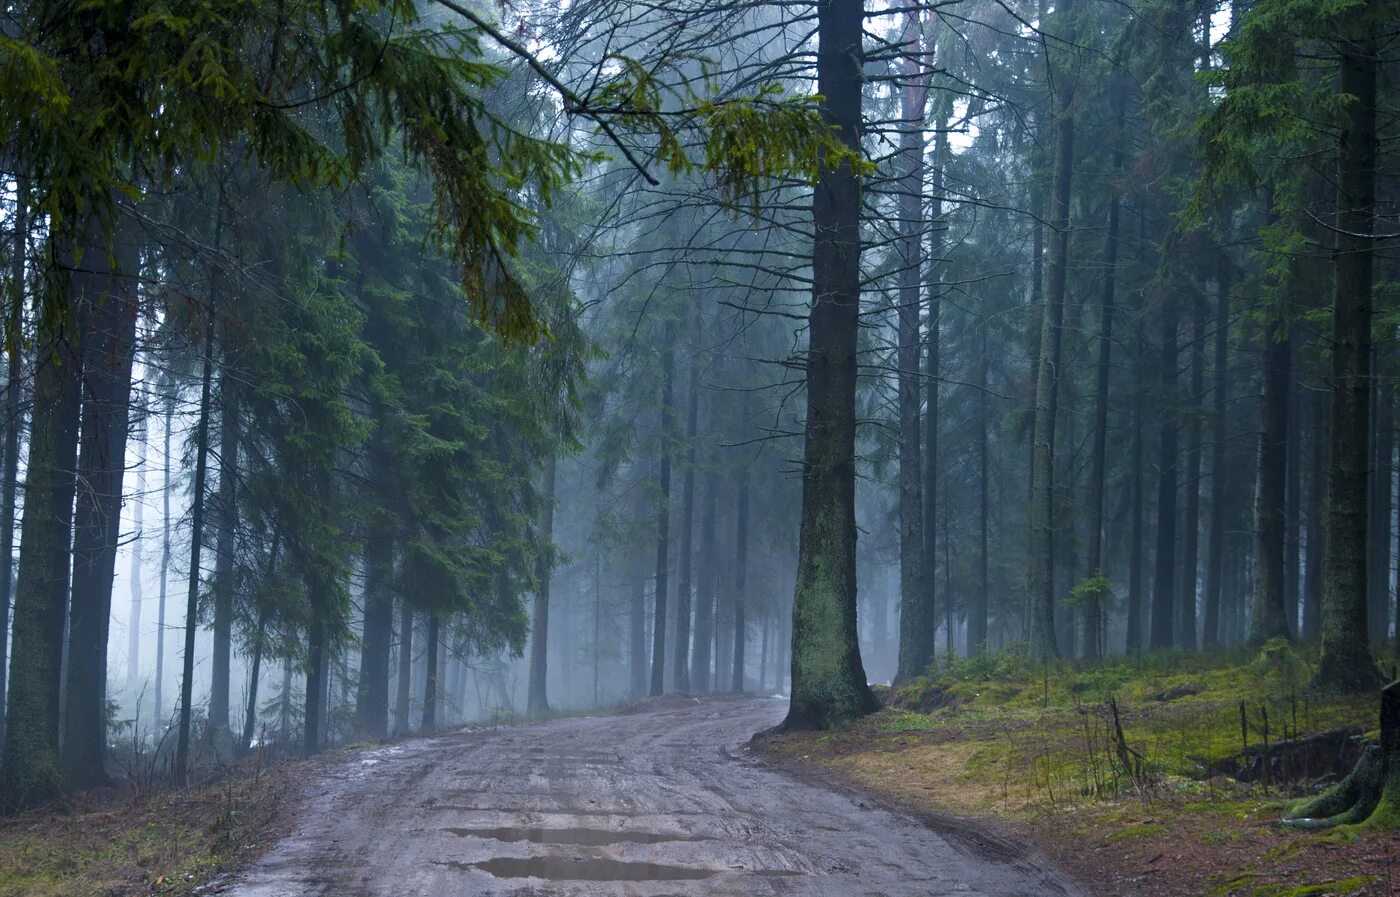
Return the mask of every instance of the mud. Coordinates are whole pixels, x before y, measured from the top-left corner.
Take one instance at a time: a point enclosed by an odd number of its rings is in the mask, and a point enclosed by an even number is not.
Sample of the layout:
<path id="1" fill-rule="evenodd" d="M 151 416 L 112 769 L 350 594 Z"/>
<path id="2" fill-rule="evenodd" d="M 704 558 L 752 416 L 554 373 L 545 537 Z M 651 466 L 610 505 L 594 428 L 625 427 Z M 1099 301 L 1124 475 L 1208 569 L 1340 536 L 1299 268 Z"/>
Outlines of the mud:
<path id="1" fill-rule="evenodd" d="M 774 770 L 751 756 L 744 746 L 752 734 L 779 722 L 786 706 L 770 699 L 716 698 L 700 701 L 670 701 L 622 715 L 461 732 L 364 752 L 328 769 L 310 786 L 296 831 L 222 891 L 234 897 L 395 897 L 402 895 L 510 895 L 514 897 L 690 897 L 701 894 L 740 897 L 907 897 L 954 894 L 1005 897 L 1076 895 L 1080 892 L 1018 845 L 976 835 L 967 821 L 931 820 L 881 808 L 868 799 Z"/>

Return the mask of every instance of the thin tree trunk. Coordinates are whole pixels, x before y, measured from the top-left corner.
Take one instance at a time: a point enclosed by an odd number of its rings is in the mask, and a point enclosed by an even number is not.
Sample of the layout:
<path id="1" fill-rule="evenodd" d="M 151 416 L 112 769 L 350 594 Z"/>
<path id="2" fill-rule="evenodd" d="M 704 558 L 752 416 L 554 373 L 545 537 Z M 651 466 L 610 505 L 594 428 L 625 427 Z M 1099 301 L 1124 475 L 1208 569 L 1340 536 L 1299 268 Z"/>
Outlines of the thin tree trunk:
<path id="1" fill-rule="evenodd" d="M 909 12 L 905 23 L 900 148 L 903 170 L 899 186 L 899 280 L 896 313 L 899 427 L 899 476 L 900 632 L 897 683 L 922 674 L 933 658 L 934 619 L 934 593 L 927 569 L 924 493 L 920 422 L 920 289 L 923 267 L 922 251 L 924 172 L 924 121 L 927 94 L 919 54 L 920 13 Z M 937 388 L 934 374 L 929 380 L 930 473 L 936 465 Z M 936 314 L 937 290 L 930 290 L 930 372 L 935 371 Z"/>
<path id="2" fill-rule="evenodd" d="M 860 288 L 860 182 L 852 165 L 844 161 L 839 167 L 823 166 L 813 199 L 813 298 L 810 312 L 801 517 L 797 577 L 792 613 L 791 699 L 785 729 L 827 729 L 879 708 L 868 686 L 860 655 L 857 624 L 855 486 L 856 402 Z M 823 118 L 850 151 L 859 153 L 863 80 L 863 0 L 825 0 L 818 7 L 817 84 Z"/>
<path id="3" fill-rule="evenodd" d="M 133 518 L 134 534 L 131 547 L 131 562 L 129 570 L 130 606 L 128 629 L 127 687 L 133 692 L 137 689 L 140 669 L 142 612 L 144 599 L 143 584 L 145 535 L 143 531 L 145 502 L 148 483 L 147 464 L 149 445 L 149 416 L 144 408 L 145 400 L 140 398 L 135 405 L 141 409 L 137 425 L 138 457 L 136 466 L 137 476 L 136 499 L 133 503 Z"/>
<path id="4" fill-rule="evenodd" d="M 76 791 L 111 783 L 104 766 L 107 747 L 107 659 L 113 583 L 120 530 L 138 304 L 135 275 L 139 260 L 135 246 L 118 233 L 112 258 L 104 247 L 85 256 L 85 264 L 103 269 L 101 293 L 88 297 L 81 319 L 84 360 L 84 388 L 73 543 L 73 564 L 64 704 L 63 762 L 65 787 Z"/>
<path id="5" fill-rule="evenodd" d="M 1392 509 L 1394 437 L 1394 392 L 1387 377 L 1388 355 L 1381 347 L 1375 347 L 1372 354 L 1375 410 L 1374 453 L 1371 464 L 1370 499 L 1369 509 L 1370 517 L 1368 540 L 1371 552 L 1368 562 L 1368 630 L 1374 643 L 1384 642 L 1388 633 L 1390 602 L 1390 522 Z"/>
<path id="6" fill-rule="evenodd" d="M 693 691 L 703 693 L 711 691 L 711 651 L 714 639 L 714 609 L 715 595 L 717 490 L 718 486 L 715 472 L 712 465 L 705 472 L 703 486 L 704 495 L 701 507 L 701 531 L 699 551 L 700 567 L 697 578 L 695 626 L 695 647 L 691 663 L 690 684 Z"/>
<path id="7" fill-rule="evenodd" d="M 1158 399 L 1160 414 L 1158 504 L 1155 565 L 1149 639 L 1149 647 L 1153 649 L 1171 648 L 1174 642 L 1175 610 L 1176 593 L 1175 589 L 1177 502 L 1177 472 L 1179 424 L 1173 407 L 1179 398 L 1177 369 L 1178 359 L 1178 310 L 1173 297 L 1167 296 L 1160 310 L 1160 352 L 1159 369 L 1161 393 Z"/>
<path id="8" fill-rule="evenodd" d="M 236 376 L 230 351 L 226 349 L 223 354 L 219 388 L 220 412 L 218 517 L 213 588 L 213 648 L 211 662 L 211 687 L 208 719 L 211 727 L 228 728 L 231 684 L 230 671 L 234 589 L 234 549 L 238 519 L 237 498 L 237 479 L 240 424 Z"/>
<path id="9" fill-rule="evenodd" d="M 664 692 L 665 648 L 669 554 L 670 489 L 671 471 L 670 442 L 674 427 L 674 353 L 675 333 L 674 326 L 668 325 L 663 336 L 662 359 L 663 376 L 659 434 L 662 445 L 659 462 L 659 492 L 656 511 L 657 538 L 650 689 L 650 696 L 659 696 Z"/>
<path id="10" fill-rule="evenodd" d="M 259 617 L 255 633 L 253 653 L 251 660 L 246 708 L 242 733 L 237 749 L 239 754 L 244 754 L 252 748 L 256 725 L 258 689 L 264 646 L 266 623 L 266 615 L 264 611 Z"/>
<path id="11" fill-rule="evenodd" d="M 388 735 L 389 681 L 393 618 L 392 584 L 394 545 L 391 531 L 385 523 L 375 522 L 364 544 L 364 615 L 357 699 L 357 714 L 363 734 L 374 739 L 383 739 Z"/>
<path id="12" fill-rule="evenodd" d="M 692 571 L 694 535 L 695 473 L 696 468 L 699 388 L 699 368 L 697 355 L 693 350 L 688 365 L 688 398 L 685 443 L 687 448 L 682 490 L 681 527 L 678 562 L 679 572 L 676 600 L 676 641 L 673 659 L 673 684 L 676 691 L 684 693 L 691 691 L 689 662 L 692 604 Z M 700 331 L 698 318 L 693 331 L 698 338 Z"/>
<path id="13" fill-rule="evenodd" d="M 1140 653 L 1143 646 L 1144 500 L 1143 484 L 1146 476 L 1144 465 L 1144 428 L 1145 380 L 1143 359 L 1146 349 L 1140 323 L 1137 327 L 1135 362 L 1136 381 L 1132 415 L 1132 466 L 1129 478 L 1130 512 L 1129 582 L 1128 586 L 1125 652 L 1131 655 Z"/>
<path id="14" fill-rule="evenodd" d="M 1069 252 L 1070 204 L 1074 155 L 1074 77 L 1063 70 L 1057 76 L 1055 95 L 1056 133 L 1053 198 L 1050 219 L 1055 229 L 1051 244 L 1046 299 L 1042 315 L 1041 342 L 1036 381 L 1030 516 L 1030 577 L 1028 636 L 1032 653 L 1038 657 L 1059 656 L 1054 621 L 1054 447 L 1056 428 L 1056 394 L 1058 386 Z M 1072 0 L 1060 0 L 1053 18 L 1064 23 L 1063 38 L 1071 46 L 1075 39 Z"/>
<path id="15" fill-rule="evenodd" d="M 7 355 L 7 375 L 5 397 L 5 435 L 3 465 L 3 483 L 0 487 L 0 746 L 5 742 L 9 650 L 10 610 L 12 601 L 15 569 L 14 542 L 16 523 L 15 515 L 20 437 L 24 427 L 22 392 L 24 379 L 23 312 L 26 302 L 25 273 L 29 231 L 29 180 L 21 176 L 16 179 L 16 191 L 9 303 L 5 320 L 5 347 Z"/>
<path id="16" fill-rule="evenodd" d="M 1206 327 L 1205 302 L 1199 298 L 1192 297 L 1191 383 L 1190 410 L 1186 428 L 1186 474 L 1184 479 L 1185 495 L 1182 536 L 1182 559 L 1180 583 L 1177 598 L 1177 621 L 1176 644 L 1178 648 L 1193 651 L 1197 649 L 1200 509 L 1200 492 L 1202 461 L 1202 415 L 1205 390 L 1204 382 Z"/>
<path id="17" fill-rule="evenodd" d="M 990 592 L 989 559 L 989 476 L 990 434 L 988 376 L 989 370 L 988 321 L 983 319 L 981 329 L 979 355 L 977 366 L 978 399 L 977 426 L 979 481 L 978 585 L 968 617 L 967 650 L 969 657 L 984 653 L 988 647 L 988 603 Z"/>
<path id="18" fill-rule="evenodd" d="M 318 752 L 322 741 L 322 727 L 327 689 L 328 655 L 324 622 L 319 614 L 313 610 L 313 617 L 308 628 L 305 674 L 306 680 L 302 756 L 311 756 Z M 317 595 L 321 587 L 316 581 L 307 582 L 308 591 L 311 595 L 312 608 L 325 607 L 325 597 Z"/>
<path id="19" fill-rule="evenodd" d="M 743 692 L 745 688 L 746 613 L 750 499 L 750 474 L 748 465 L 741 464 L 736 492 L 735 565 L 735 592 L 733 598 L 733 623 L 734 621 L 731 689 L 735 692 Z M 758 673 L 761 681 L 763 670 L 761 661 Z M 761 692 L 762 681 L 758 684 Z"/>
<path id="20" fill-rule="evenodd" d="M 187 782 L 190 733 L 192 710 L 195 637 L 198 625 L 198 605 L 203 537 L 207 467 L 209 418 L 211 403 L 214 343 L 214 319 L 212 310 L 206 315 L 204 356 L 201 383 L 200 410 L 196 434 L 196 452 L 191 515 L 191 542 L 189 576 L 187 595 L 175 776 L 182 785 Z M 308 718 L 307 727 L 314 730 L 313 722 Z"/>
<path id="21" fill-rule="evenodd" d="M 1359 691 L 1372 688 L 1381 680 L 1369 650 L 1366 613 L 1366 503 L 1372 311 L 1373 259 L 1375 242 L 1369 238 L 1375 210 L 1377 137 L 1376 120 L 1379 21 L 1379 0 L 1365 0 L 1350 11 L 1350 34 L 1338 44 L 1341 55 L 1339 93 L 1355 98 L 1346 108 L 1338 155 L 1332 346 L 1332 403 L 1323 597 L 1321 655 L 1314 682 L 1319 687 Z"/>
<path id="22" fill-rule="evenodd" d="M 168 577 L 171 560 L 171 462 L 173 419 L 175 400 L 173 394 L 166 397 L 164 417 L 163 440 L 162 521 L 162 545 L 157 614 L 157 638 L 154 692 L 154 713 L 162 731 L 165 725 L 165 706 L 163 702 L 167 595 Z"/>
<path id="23" fill-rule="evenodd" d="M 1301 387 L 1298 368 L 1303 357 L 1302 350 L 1294 350 L 1290 368 L 1288 415 L 1289 424 L 1286 442 L 1286 457 L 1284 569 L 1284 590 L 1285 620 L 1290 637 L 1297 638 L 1300 632 L 1299 618 L 1301 581 L 1301 507 L 1302 467 L 1300 455 L 1303 426 L 1301 407 Z M 1387 534 L 1389 529 L 1387 512 Z"/>
<path id="24" fill-rule="evenodd" d="M 425 667 L 426 673 L 423 702 L 422 730 L 427 734 L 436 731 L 439 671 L 439 645 L 440 625 L 438 615 L 430 612 L 427 617 L 426 636 L 426 660 Z"/>
<path id="25" fill-rule="evenodd" d="M 1211 503 L 1209 539 L 1207 549 L 1207 570 L 1203 612 L 1202 645 L 1206 648 L 1216 647 L 1221 641 L 1221 603 L 1223 579 L 1224 537 L 1227 509 L 1227 471 L 1228 395 L 1230 387 L 1228 350 L 1230 322 L 1231 267 L 1228 258 L 1222 249 L 1218 254 L 1217 285 L 1217 320 L 1213 351 Z"/>
<path id="26" fill-rule="evenodd" d="M 407 601 L 401 599 L 399 614 L 399 646 L 394 725 L 396 734 L 402 734 L 410 732 L 411 692 L 413 661 L 413 609 Z"/>
<path id="27" fill-rule="evenodd" d="M 1327 436 L 1327 397 L 1321 390 L 1314 390 L 1310 392 L 1311 434 L 1308 441 L 1311 451 L 1308 461 L 1307 498 L 1306 570 L 1302 591 L 1302 626 L 1300 640 L 1311 644 L 1319 637 L 1321 616 L 1323 547 L 1325 542 L 1324 506 L 1327 470 L 1326 456 Z"/>
<path id="28" fill-rule="evenodd" d="M 541 553 L 538 569 L 538 587 L 533 598 L 527 711 L 532 717 L 549 713 L 547 691 L 547 665 L 549 621 L 550 582 L 552 569 L 553 523 L 556 490 L 557 458 L 552 452 L 545 464 L 540 539 Z"/>

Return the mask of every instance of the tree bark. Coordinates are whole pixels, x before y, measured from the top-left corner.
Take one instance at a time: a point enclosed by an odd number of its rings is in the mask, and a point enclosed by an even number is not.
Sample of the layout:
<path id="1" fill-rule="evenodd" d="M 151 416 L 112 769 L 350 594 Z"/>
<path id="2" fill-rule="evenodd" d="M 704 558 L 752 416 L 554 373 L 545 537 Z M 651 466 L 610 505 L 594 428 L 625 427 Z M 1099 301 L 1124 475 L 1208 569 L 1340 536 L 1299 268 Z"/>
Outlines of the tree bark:
<path id="1" fill-rule="evenodd" d="M 1305 554 L 1306 573 L 1302 587 L 1302 624 L 1300 640 L 1309 643 L 1316 641 L 1320 634 L 1323 550 L 1325 542 L 1325 528 L 1323 513 L 1326 486 L 1327 397 L 1321 390 L 1309 391 L 1310 401 L 1311 432 L 1308 441 L 1309 448 L 1306 511 L 1307 524 Z"/>
<path id="2" fill-rule="evenodd" d="M 82 410 L 73 550 L 73 565 L 64 702 L 63 767 L 65 788 L 76 791 L 111 783 L 104 766 L 107 748 L 106 726 L 107 658 L 113 583 L 120 531 L 138 302 L 135 274 L 140 260 L 135 246 L 119 232 L 110 257 L 105 247 L 86 256 L 83 265 L 100 269 L 101 292 L 85 298 L 86 307 L 80 312 L 84 360 Z"/>
<path id="3" fill-rule="evenodd" d="M 410 731 L 411 695 L 413 660 L 413 611 L 411 605 L 401 598 L 399 614 L 399 645 L 394 722 L 394 730 L 396 734 L 403 734 Z"/>
<path id="4" fill-rule="evenodd" d="M 813 196 L 813 293 L 806 364 L 807 388 L 798 566 L 792 613 L 791 702 L 784 729 L 829 729 L 879 707 L 869 688 L 860 655 L 856 617 L 855 433 L 860 286 L 860 183 L 852 163 L 828 164 L 824 164 Z M 819 0 L 817 66 L 822 118 L 851 152 L 859 154 L 864 54 L 862 44 L 863 0 Z"/>
<path id="5" fill-rule="evenodd" d="M 673 654 L 673 684 L 676 691 L 683 693 L 691 691 L 690 674 L 690 648 L 692 616 L 692 573 L 694 538 L 695 473 L 697 465 L 697 442 L 699 391 L 699 367 L 697 355 L 693 349 L 688 366 L 688 397 L 685 442 L 687 448 L 682 490 L 681 525 L 680 543 L 678 547 L 679 578 L 676 599 L 676 642 Z M 698 318 L 693 333 L 698 337 L 700 329 Z"/>
<path id="6" fill-rule="evenodd" d="M 920 421 L 920 290 L 923 267 L 922 251 L 924 171 L 923 163 L 926 92 L 919 57 L 919 13 L 906 14 L 901 115 L 901 151 L 903 171 L 899 185 L 899 281 L 896 312 L 899 430 L 899 515 L 900 637 L 896 683 L 923 674 L 934 656 L 934 592 L 927 569 L 926 535 Z M 931 290 L 929 335 L 930 351 L 930 475 L 936 466 L 937 389 L 935 382 L 936 297 Z"/>
<path id="7" fill-rule="evenodd" d="M 211 727 L 228 728 L 231 684 L 230 672 L 234 594 L 234 551 L 238 520 L 237 485 L 240 424 L 236 373 L 231 352 L 224 348 L 220 375 L 220 415 L 218 516 L 213 587 L 213 647 L 211 661 L 211 686 L 208 719 Z"/>
<path id="8" fill-rule="evenodd" d="M 1135 362 L 1136 384 L 1132 415 L 1132 466 L 1129 478 L 1130 525 L 1129 578 L 1127 601 L 1125 653 L 1139 654 L 1143 646 L 1143 616 L 1144 530 L 1143 485 L 1146 475 L 1144 467 L 1144 409 L 1146 389 L 1143 360 L 1146 348 L 1140 323 L 1136 328 L 1136 345 Z"/>
<path id="9" fill-rule="evenodd" d="M 393 618 L 392 584 L 394 547 L 392 535 L 386 525 L 373 525 L 365 542 L 363 553 L 364 575 L 364 615 L 357 699 L 357 716 L 363 733 L 373 739 L 383 739 L 388 736 L 389 681 Z"/>
<path id="10" fill-rule="evenodd" d="M 1177 598 L 1176 647 L 1193 651 L 1197 649 L 1200 509 L 1200 488 L 1202 464 L 1202 415 L 1205 390 L 1204 383 L 1206 324 L 1204 301 L 1198 297 L 1192 297 L 1191 384 L 1190 411 L 1186 427 L 1186 450 L 1185 501 L 1183 519 L 1181 580 Z"/>
<path id="11" fill-rule="evenodd" d="M 705 472 L 701 510 L 701 531 L 699 552 L 700 566 L 697 578 L 695 628 L 695 643 L 690 672 L 690 684 L 693 691 L 703 693 L 711 691 L 711 653 L 714 637 L 715 572 L 716 568 L 717 486 L 715 473 L 712 467 Z"/>
<path id="12" fill-rule="evenodd" d="M 166 724 L 163 699 L 164 680 L 166 612 L 168 580 L 171 558 L 171 512 L 170 508 L 171 482 L 171 458 L 174 405 L 175 401 L 173 395 L 166 397 L 165 405 L 163 435 L 162 524 L 162 545 L 157 614 L 157 640 L 154 685 L 154 713 L 161 731 Z"/>
<path id="13" fill-rule="evenodd" d="M 1351 32 L 1341 40 L 1339 92 L 1355 99 L 1346 108 L 1338 149 L 1337 228 L 1335 239 L 1332 344 L 1332 397 L 1326 542 L 1324 560 L 1321 655 L 1313 684 L 1323 688 L 1357 691 L 1373 688 L 1380 678 L 1369 650 L 1366 611 L 1367 522 L 1366 513 L 1373 271 L 1374 241 L 1368 238 L 1375 209 L 1377 137 L 1376 133 L 1378 0 L 1366 0 L 1351 11 Z"/>
<path id="14" fill-rule="evenodd" d="M 738 694 L 745 690 L 746 611 L 750 497 L 750 474 L 748 465 L 741 464 L 737 489 L 737 498 L 735 540 L 735 593 L 733 597 L 733 618 L 734 622 L 731 689 Z M 761 680 L 763 670 L 760 662 L 759 673 Z"/>
<path id="15" fill-rule="evenodd" d="M 533 598 L 527 712 L 532 716 L 540 716 L 549 713 L 547 690 L 547 661 L 548 649 L 550 586 L 552 562 L 553 528 L 557 470 L 557 457 L 552 453 L 544 465 L 540 544 L 541 556 L 537 570 L 538 586 Z"/>
<path id="16" fill-rule="evenodd" d="M 82 369 L 74 310 L 79 303 L 72 299 L 101 291 L 96 276 L 76 271 L 70 275 L 70 296 L 65 298 L 68 314 L 43 336 L 35 355 L 34 398 L 24 494 L 26 499 L 20 538 L 20 560 L 13 612 L 6 737 L 0 761 L 0 809 L 31 807 L 58 794 L 60 781 L 59 750 L 60 731 L 59 702 L 65 614 L 68 594 Z"/>
<path id="17" fill-rule="evenodd" d="M 207 313 L 205 324 L 205 341 L 201 385 L 200 410 L 196 433 L 196 456 L 191 514 L 191 547 L 187 597 L 175 774 L 176 782 L 187 784 L 189 747 L 192 710 L 195 637 L 198 625 L 198 607 L 205 508 L 209 419 L 211 404 L 213 356 L 215 340 L 213 310 Z M 308 718 L 307 729 L 314 731 L 314 722 Z"/>
<path id="18" fill-rule="evenodd" d="M 422 723 L 423 732 L 431 734 L 436 730 L 437 722 L 439 670 L 439 650 L 440 622 L 437 613 L 429 613 L 427 617 L 426 634 L 426 658 L 425 667 L 426 675 L 424 689 Z"/>
<path id="19" fill-rule="evenodd" d="M 129 572 L 130 606 L 128 630 L 127 685 L 129 691 L 135 692 L 138 688 L 141 651 L 141 630 L 144 598 L 143 589 L 143 576 L 145 556 L 144 511 L 148 481 L 147 470 L 147 461 L 149 450 L 149 416 L 143 407 L 137 424 L 138 456 L 136 467 L 137 475 L 137 497 L 133 504 L 133 519 L 134 533 L 131 549 L 131 562 Z M 144 406 L 145 400 L 137 400 L 137 406 Z"/>
<path id="20" fill-rule="evenodd" d="M 658 483 L 659 489 L 656 512 L 657 531 L 650 696 L 660 696 L 664 690 L 666 621 L 667 613 L 667 590 L 669 567 L 669 523 L 670 519 L 671 441 L 674 428 L 674 355 L 675 329 L 673 325 L 668 325 L 663 336 L 662 359 L 662 398 L 659 433 L 661 442 Z"/>
<path id="21" fill-rule="evenodd" d="M 1207 549 L 1207 572 L 1203 611 L 1202 646 L 1208 649 L 1220 645 L 1221 601 L 1223 580 L 1224 532 L 1226 523 L 1228 404 L 1228 395 L 1230 387 L 1228 350 L 1230 322 L 1231 269 L 1228 257 L 1223 250 L 1218 253 L 1217 282 L 1217 317 L 1213 353 L 1212 418 L 1212 446 L 1209 539 Z"/>
<path id="22" fill-rule="evenodd" d="M 7 357 L 7 375 L 5 397 L 5 433 L 3 467 L 3 483 L 0 487 L 0 746 L 5 742 L 9 646 L 10 616 L 15 571 L 14 540 L 16 525 L 16 500 L 20 438 L 24 427 L 22 393 L 24 381 L 23 311 L 27 295 L 25 276 L 29 231 L 29 185 L 26 177 L 16 179 L 16 194 L 14 220 L 14 243 L 12 252 L 9 301 L 5 321 L 5 346 Z"/>
<path id="23" fill-rule="evenodd" d="M 1074 156 L 1074 79 L 1069 72 L 1060 72 L 1055 89 L 1056 131 L 1054 182 L 1050 220 L 1053 227 L 1046 293 L 1041 325 L 1041 342 L 1036 380 L 1030 513 L 1030 580 L 1028 638 L 1033 656 L 1054 657 L 1059 655 L 1054 622 L 1054 445 L 1056 430 L 1055 395 L 1058 389 L 1069 249 L 1070 205 Z M 1064 22 L 1063 39 L 1070 44 L 1074 44 L 1073 0 L 1059 0 L 1054 19 Z"/>
<path id="24" fill-rule="evenodd" d="M 1153 649 L 1173 647 L 1175 618 L 1175 551 L 1176 547 L 1178 424 L 1175 405 L 1179 398 L 1177 369 L 1178 345 L 1177 340 L 1178 310 L 1172 297 L 1165 297 L 1160 313 L 1160 351 L 1159 370 L 1161 393 L 1158 400 L 1160 411 L 1158 502 L 1156 552 L 1149 640 L 1149 647 Z"/>

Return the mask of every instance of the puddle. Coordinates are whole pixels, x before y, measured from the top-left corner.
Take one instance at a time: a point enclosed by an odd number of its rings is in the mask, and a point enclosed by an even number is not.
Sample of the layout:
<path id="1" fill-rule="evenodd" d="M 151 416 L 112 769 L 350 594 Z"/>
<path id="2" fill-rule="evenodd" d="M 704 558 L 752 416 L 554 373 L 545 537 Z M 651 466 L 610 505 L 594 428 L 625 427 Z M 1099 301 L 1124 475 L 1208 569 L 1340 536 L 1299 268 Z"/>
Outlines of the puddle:
<path id="1" fill-rule="evenodd" d="M 666 842 L 705 840 L 691 837 L 644 832 L 613 831 L 587 828 L 561 828 L 555 829 L 515 827 L 483 828 L 461 828 L 449 827 L 444 830 L 459 836 L 473 836 L 507 842 L 525 841 L 542 844 L 594 847 L 628 843 L 650 844 Z"/>
<path id="2" fill-rule="evenodd" d="M 480 870 L 498 878 L 536 878 L 554 881 L 662 881 L 707 879 L 717 874 L 715 870 L 671 866 L 638 862 L 626 862 L 601 858 L 580 858 L 550 857 L 516 858 L 500 857 L 476 863 L 449 862 L 453 868 Z"/>

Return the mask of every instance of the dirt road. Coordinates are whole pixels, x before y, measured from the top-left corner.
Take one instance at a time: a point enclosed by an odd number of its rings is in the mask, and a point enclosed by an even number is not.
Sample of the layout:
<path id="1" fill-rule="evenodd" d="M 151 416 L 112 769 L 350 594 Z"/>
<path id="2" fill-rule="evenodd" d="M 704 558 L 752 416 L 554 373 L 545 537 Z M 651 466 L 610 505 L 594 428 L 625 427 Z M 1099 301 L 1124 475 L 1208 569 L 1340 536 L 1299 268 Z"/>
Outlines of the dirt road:
<path id="1" fill-rule="evenodd" d="M 742 746 L 754 732 L 779 722 L 786 705 L 771 699 L 720 698 L 702 701 L 672 700 L 641 712 L 456 733 L 365 752 L 329 769 L 313 786 L 295 832 L 223 892 L 240 897 L 398 897 L 402 895 L 562 895 L 690 895 L 866 897 L 912 897 L 916 895 L 1074 895 L 1074 889 L 1021 854 L 1016 847 L 971 827 L 952 825 L 939 832 L 916 820 L 877 807 L 859 797 L 791 778 L 750 758 Z"/>

